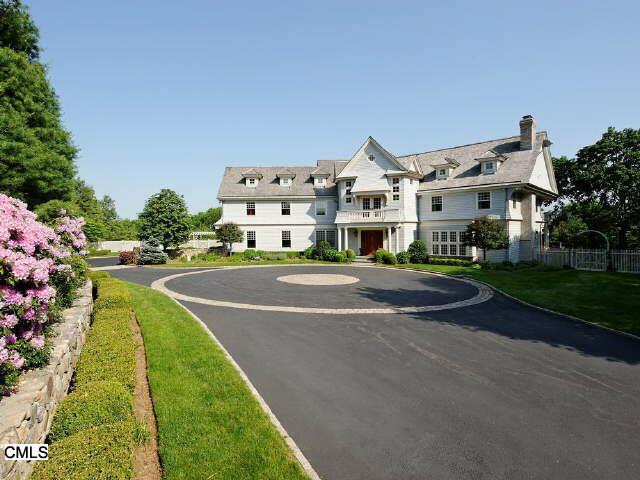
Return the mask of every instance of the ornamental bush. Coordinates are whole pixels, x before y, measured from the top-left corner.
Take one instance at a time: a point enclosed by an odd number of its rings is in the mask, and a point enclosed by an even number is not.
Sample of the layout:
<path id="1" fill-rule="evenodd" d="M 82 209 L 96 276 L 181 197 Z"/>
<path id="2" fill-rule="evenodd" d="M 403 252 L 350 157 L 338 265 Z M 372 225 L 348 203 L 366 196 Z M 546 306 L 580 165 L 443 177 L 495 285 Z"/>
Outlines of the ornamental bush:
<path id="1" fill-rule="evenodd" d="M 256 259 L 256 257 L 260 257 L 264 256 L 264 253 L 260 254 L 254 249 L 246 249 L 243 253 L 243 259 L 251 261 Z"/>
<path id="2" fill-rule="evenodd" d="M 411 257 L 408 251 L 401 251 L 396 255 L 397 261 L 400 264 L 406 264 L 410 263 Z"/>
<path id="3" fill-rule="evenodd" d="M 308 247 L 302 252 L 302 257 L 309 259 L 315 259 L 317 256 L 317 249 L 315 245 L 312 245 Z"/>
<path id="4" fill-rule="evenodd" d="M 381 248 L 376 251 L 375 255 L 376 263 L 381 263 L 393 265 L 397 263 L 396 257 L 393 253 Z"/>
<path id="5" fill-rule="evenodd" d="M 139 260 L 141 264 L 145 265 L 150 264 L 162 264 L 166 263 L 168 258 L 167 254 L 163 252 L 159 242 L 156 238 L 152 237 L 145 241 L 140 251 L 140 256 Z"/>
<path id="6" fill-rule="evenodd" d="M 428 258 L 428 254 L 426 244 L 421 240 L 414 240 L 410 245 L 407 251 L 410 257 L 411 263 L 421 264 L 427 262 Z"/>
<path id="7" fill-rule="evenodd" d="M 86 239 L 82 231 L 84 220 L 68 217 L 62 209 L 53 229 L 37 221 L 35 214 L 27 209 L 26 204 L 0 193 L 0 394 L 8 394 L 18 378 L 21 370 L 45 365 L 49 358 L 51 324 L 59 319 L 60 310 L 70 305 L 75 295 L 76 288 L 85 281 L 86 265 L 81 257 L 85 254 Z"/>
<path id="8" fill-rule="evenodd" d="M 338 261 L 338 254 L 339 254 L 338 250 L 331 248 L 327 248 L 323 250 L 322 260 L 332 262 Z"/>
<path id="9" fill-rule="evenodd" d="M 356 256 L 355 252 L 351 249 L 346 249 L 345 252 L 346 255 L 349 260 L 351 261 L 355 260 Z"/>

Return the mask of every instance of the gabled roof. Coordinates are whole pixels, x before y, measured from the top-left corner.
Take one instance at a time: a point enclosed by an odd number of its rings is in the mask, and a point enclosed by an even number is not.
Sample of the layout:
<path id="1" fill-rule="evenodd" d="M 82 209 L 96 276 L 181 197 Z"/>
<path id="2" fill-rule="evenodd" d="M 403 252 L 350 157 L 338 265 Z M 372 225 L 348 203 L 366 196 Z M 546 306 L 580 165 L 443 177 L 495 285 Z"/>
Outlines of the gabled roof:
<path id="1" fill-rule="evenodd" d="M 419 191 L 438 190 L 452 188 L 468 187 L 512 183 L 528 183 L 531 177 L 536 160 L 543 148 L 543 143 L 547 138 L 546 132 L 538 132 L 533 147 L 529 150 L 520 150 L 520 137 L 516 136 L 492 140 L 466 145 L 397 157 L 401 161 L 415 161 L 419 163 L 424 174 L 419 186 Z M 491 155 L 500 156 L 504 161 L 503 165 L 494 174 L 488 175 L 481 174 L 477 159 L 482 157 L 492 151 Z M 434 164 L 445 162 L 445 158 L 455 158 L 461 165 L 446 179 L 436 179 Z"/>
<path id="2" fill-rule="evenodd" d="M 285 169 L 278 171 L 276 174 L 277 177 L 282 178 L 293 178 L 297 175 L 292 170 L 286 169 Z"/>
<path id="3" fill-rule="evenodd" d="M 254 168 L 250 168 L 242 172 L 242 176 L 245 177 L 257 177 L 261 178 L 261 174 Z"/>
<path id="4" fill-rule="evenodd" d="M 325 166 L 318 166 L 318 167 L 314 169 L 311 173 L 312 176 L 317 177 L 327 177 L 331 176 L 331 170 Z"/>
<path id="5" fill-rule="evenodd" d="M 363 143 L 356 151 L 353 155 L 349 161 L 342 170 L 347 172 L 339 174 L 337 178 L 339 179 L 348 176 L 348 172 L 350 164 L 354 162 L 360 152 L 365 149 L 366 145 L 372 144 L 386 156 L 390 161 L 396 165 L 401 172 L 405 172 L 409 170 L 407 169 L 403 163 L 399 161 L 395 156 L 389 152 L 376 141 L 373 137 L 369 136 Z"/>
<path id="6" fill-rule="evenodd" d="M 387 180 L 382 178 L 369 178 L 357 177 L 351 189 L 352 194 L 371 192 L 383 192 L 390 191 L 391 189 Z"/>

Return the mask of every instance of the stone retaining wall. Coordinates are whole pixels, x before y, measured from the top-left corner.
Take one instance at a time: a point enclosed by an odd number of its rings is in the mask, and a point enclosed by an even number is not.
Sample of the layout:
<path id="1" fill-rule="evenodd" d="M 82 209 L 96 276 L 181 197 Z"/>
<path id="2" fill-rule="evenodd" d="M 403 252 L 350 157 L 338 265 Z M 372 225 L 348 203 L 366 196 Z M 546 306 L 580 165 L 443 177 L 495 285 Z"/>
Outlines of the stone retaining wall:
<path id="1" fill-rule="evenodd" d="M 72 307 L 63 312 L 62 321 L 54 327 L 57 333 L 53 340 L 53 346 L 49 365 L 44 368 L 27 372 L 21 376 L 16 393 L 8 397 L 0 397 L 0 445 L 11 443 L 43 443 L 49 430 L 55 409 L 62 398 L 66 396 L 72 375 L 89 327 L 93 303 L 91 282 L 89 281 L 78 291 L 79 295 Z M 0 480 L 20 480 L 28 478 L 33 468 L 33 462 L 16 461 L 4 461 L 4 453 L 0 450 Z"/>

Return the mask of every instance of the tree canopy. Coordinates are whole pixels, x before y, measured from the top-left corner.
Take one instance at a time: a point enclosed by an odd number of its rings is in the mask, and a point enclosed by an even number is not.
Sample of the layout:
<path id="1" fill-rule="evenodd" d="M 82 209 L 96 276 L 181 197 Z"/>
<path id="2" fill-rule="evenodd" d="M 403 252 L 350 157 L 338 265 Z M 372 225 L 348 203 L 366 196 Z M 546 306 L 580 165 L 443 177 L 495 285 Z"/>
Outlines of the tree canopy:
<path id="1" fill-rule="evenodd" d="M 566 212 L 556 214 L 556 224 L 571 216 L 581 219 L 589 228 L 601 231 L 608 235 L 617 247 L 626 248 L 631 244 L 638 243 L 640 220 L 640 130 L 628 128 L 619 131 L 611 126 L 597 142 L 578 151 L 575 158 L 560 157 L 553 160 L 561 199 L 565 202 L 560 208 Z"/>
<path id="2" fill-rule="evenodd" d="M 39 56 L 40 50 L 39 43 L 39 30 L 30 17 L 27 7 L 23 5 L 20 0 L 0 0 L 0 47 L 4 47 L 25 54 L 30 61 L 36 60 Z"/>
<path id="3" fill-rule="evenodd" d="M 183 198 L 171 189 L 162 189 L 159 193 L 152 195 L 147 201 L 143 211 L 139 216 L 139 239 L 146 240 L 153 238 L 159 239 L 165 249 L 179 246 L 179 245 L 188 240 L 190 231 L 189 214 Z"/>
<path id="4" fill-rule="evenodd" d="M 508 244 L 508 235 L 506 231 L 505 226 L 502 222 L 484 216 L 476 219 L 467 226 L 466 239 L 465 244 L 483 249 L 483 260 L 486 260 L 486 254 L 487 250 L 500 249 L 506 248 Z"/>
<path id="5" fill-rule="evenodd" d="M 244 241 L 244 235 L 236 223 L 226 223 L 219 226 L 216 230 L 216 238 L 222 243 L 228 253 L 232 251 L 233 243 L 238 243 Z"/>
<path id="6" fill-rule="evenodd" d="M 190 220 L 192 231 L 214 231 L 214 224 L 221 218 L 222 212 L 221 207 L 216 207 L 214 208 L 210 208 L 205 211 L 201 212 L 191 215 Z"/>

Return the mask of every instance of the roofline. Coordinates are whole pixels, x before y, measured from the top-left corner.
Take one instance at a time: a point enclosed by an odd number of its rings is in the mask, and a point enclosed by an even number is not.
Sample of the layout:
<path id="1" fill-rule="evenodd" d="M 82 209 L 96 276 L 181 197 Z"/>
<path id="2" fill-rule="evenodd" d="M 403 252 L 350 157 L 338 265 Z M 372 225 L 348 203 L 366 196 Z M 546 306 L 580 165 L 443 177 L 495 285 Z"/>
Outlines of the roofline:
<path id="1" fill-rule="evenodd" d="M 337 198 L 337 195 L 332 194 L 320 195 L 298 195 L 288 194 L 290 195 L 266 196 L 249 196 L 245 195 L 239 196 L 227 196 L 229 195 L 215 197 L 220 201 L 229 200 L 251 200 L 258 199 L 262 200 L 277 199 L 284 199 L 288 198 L 303 199 L 312 199 L 320 197 L 324 197 Z"/>
<path id="2" fill-rule="evenodd" d="M 523 187 L 534 191 L 543 193 L 548 196 L 558 197 L 558 194 L 527 182 L 510 182 L 468 186 L 452 187 L 445 187 L 436 189 L 422 190 L 418 190 L 416 194 L 419 195 L 423 195 L 436 192 L 440 193 L 444 191 L 457 191 L 480 190 L 491 188 Z"/>
<path id="3" fill-rule="evenodd" d="M 396 158 L 405 158 L 410 157 L 428 153 L 432 153 L 440 151 L 449 150 L 466 147 L 479 144 L 508 139 L 515 138 L 519 137 L 519 135 L 512 135 L 512 136 L 501 138 L 491 139 L 482 141 L 474 142 L 467 144 L 460 145 L 449 147 L 445 147 L 437 149 L 409 154 L 396 156 Z M 536 135 L 541 134 L 547 135 L 547 130 L 541 130 L 536 133 Z"/>

